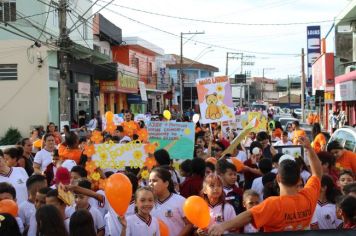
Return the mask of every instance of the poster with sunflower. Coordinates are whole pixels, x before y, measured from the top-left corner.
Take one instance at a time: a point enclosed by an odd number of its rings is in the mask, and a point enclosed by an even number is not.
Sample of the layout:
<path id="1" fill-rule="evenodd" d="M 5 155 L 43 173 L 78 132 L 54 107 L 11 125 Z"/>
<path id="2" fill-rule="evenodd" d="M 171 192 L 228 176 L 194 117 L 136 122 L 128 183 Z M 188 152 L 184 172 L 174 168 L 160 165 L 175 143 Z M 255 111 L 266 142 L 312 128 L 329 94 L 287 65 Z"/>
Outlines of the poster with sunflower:
<path id="1" fill-rule="evenodd" d="M 198 98 L 200 109 L 201 116 L 200 123 L 206 124 L 211 123 L 227 121 L 231 121 L 235 120 L 234 108 L 232 98 L 232 92 L 229 80 L 227 76 L 221 76 L 215 77 L 201 78 L 196 80 L 196 85 L 198 94 Z"/>
<path id="2" fill-rule="evenodd" d="M 195 126 L 193 122 L 175 122 L 171 121 L 167 122 L 152 121 L 147 125 L 147 129 L 149 134 L 149 143 L 157 143 L 157 149 L 164 149 L 168 151 L 172 159 L 193 159 L 194 146 Z"/>
<path id="3" fill-rule="evenodd" d="M 131 142 L 124 144 L 118 144 L 111 142 L 106 142 L 93 145 L 93 149 L 91 154 L 91 159 L 95 164 L 96 167 L 100 167 L 102 169 L 110 168 L 120 170 L 124 169 L 125 166 L 129 166 L 133 168 L 148 166 L 151 159 L 150 155 L 152 155 L 156 149 L 157 145 L 148 143 L 145 144 L 141 143 Z"/>

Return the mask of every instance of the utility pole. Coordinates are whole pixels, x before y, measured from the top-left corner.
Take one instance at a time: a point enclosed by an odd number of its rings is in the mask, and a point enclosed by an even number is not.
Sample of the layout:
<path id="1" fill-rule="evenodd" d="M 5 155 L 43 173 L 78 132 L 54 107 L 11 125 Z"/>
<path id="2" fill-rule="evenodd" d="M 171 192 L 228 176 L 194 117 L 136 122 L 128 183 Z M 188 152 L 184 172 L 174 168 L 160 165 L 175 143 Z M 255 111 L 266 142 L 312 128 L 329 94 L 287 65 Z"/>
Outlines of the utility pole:
<path id="1" fill-rule="evenodd" d="M 290 77 L 288 74 L 288 99 L 289 109 L 291 106 L 291 92 L 290 89 L 291 91 Z"/>
<path id="2" fill-rule="evenodd" d="M 60 100 L 60 122 L 69 122 L 71 117 L 69 103 L 70 99 L 68 91 L 68 85 L 69 81 L 68 74 L 68 56 L 67 51 L 70 41 L 68 33 L 67 24 L 67 10 L 68 4 L 67 0 L 60 0 L 58 5 L 59 23 L 59 42 L 58 40 L 59 48 L 59 57 L 60 79 L 59 84 L 60 88 L 59 92 Z"/>
<path id="3" fill-rule="evenodd" d="M 179 75 L 180 85 L 180 107 L 182 118 L 184 114 L 183 109 L 183 94 L 184 90 L 183 83 L 183 74 L 184 76 L 183 69 L 183 36 L 186 35 L 190 35 L 205 34 L 205 32 L 186 32 L 188 33 L 181 32 L 180 49 L 180 71 Z"/>
<path id="4" fill-rule="evenodd" d="M 305 106 L 304 102 L 305 88 L 305 64 L 304 60 L 305 56 L 304 52 L 304 48 L 302 48 L 301 53 L 301 64 L 302 68 L 301 68 L 302 73 L 301 78 L 301 94 L 302 92 L 301 101 L 302 118 L 302 121 L 305 122 L 304 106 Z"/>

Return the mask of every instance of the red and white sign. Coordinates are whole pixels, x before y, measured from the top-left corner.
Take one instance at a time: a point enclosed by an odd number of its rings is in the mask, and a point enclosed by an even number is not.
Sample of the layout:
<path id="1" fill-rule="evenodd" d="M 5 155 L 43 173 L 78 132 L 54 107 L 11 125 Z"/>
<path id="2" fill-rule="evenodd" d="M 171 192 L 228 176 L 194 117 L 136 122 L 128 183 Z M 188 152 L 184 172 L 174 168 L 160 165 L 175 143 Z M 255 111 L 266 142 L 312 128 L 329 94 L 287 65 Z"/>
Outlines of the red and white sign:
<path id="1" fill-rule="evenodd" d="M 313 77 L 312 83 L 313 95 L 315 94 L 315 90 L 323 90 L 326 92 L 330 92 L 334 91 L 334 54 L 332 53 L 326 53 L 322 55 L 313 63 L 312 68 L 312 79 Z"/>

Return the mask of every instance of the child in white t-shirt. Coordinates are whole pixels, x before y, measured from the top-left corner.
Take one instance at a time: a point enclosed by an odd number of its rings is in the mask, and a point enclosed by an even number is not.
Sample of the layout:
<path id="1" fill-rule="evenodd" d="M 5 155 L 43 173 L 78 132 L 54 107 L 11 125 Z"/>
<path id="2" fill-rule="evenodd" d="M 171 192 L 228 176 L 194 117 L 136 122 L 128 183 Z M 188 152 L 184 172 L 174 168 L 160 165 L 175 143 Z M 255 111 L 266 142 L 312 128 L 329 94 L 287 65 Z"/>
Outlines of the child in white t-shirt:
<path id="1" fill-rule="evenodd" d="M 150 235 L 154 235 L 159 236 L 160 234 L 159 222 L 158 219 L 150 214 L 153 208 L 155 203 L 154 196 L 152 189 L 147 187 L 142 187 L 137 190 L 135 194 L 135 205 L 137 209 L 136 214 L 128 216 L 126 220 L 124 216 L 119 218 L 122 226 L 121 236 L 135 236 Z"/>

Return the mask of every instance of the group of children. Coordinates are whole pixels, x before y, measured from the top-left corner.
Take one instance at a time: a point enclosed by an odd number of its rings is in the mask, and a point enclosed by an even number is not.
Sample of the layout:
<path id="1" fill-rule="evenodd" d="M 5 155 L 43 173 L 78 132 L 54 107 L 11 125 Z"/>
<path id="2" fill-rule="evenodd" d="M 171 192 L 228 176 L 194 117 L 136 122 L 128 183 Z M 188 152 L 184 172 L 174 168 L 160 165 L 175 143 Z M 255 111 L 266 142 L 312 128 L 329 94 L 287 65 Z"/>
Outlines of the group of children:
<path id="1" fill-rule="evenodd" d="M 133 191 L 132 200 L 125 215 L 118 216 L 108 201 L 103 190 L 94 191 L 91 183 L 87 178 L 87 172 L 82 165 L 65 165 L 62 161 L 52 158 L 48 159 L 55 142 L 53 136 L 49 135 L 44 137 L 44 150 L 35 156 L 34 174 L 28 177 L 23 167 L 7 167 L 3 152 L 0 152 L 0 200 L 8 199 L 16 201 L 19 209 L 18 216 L 0 212 L 0 235 L 57 236 L 95 235 L 102 236 L 161 235 L 163 224 L 167 227 L 171 236 L 184 235 L 219 235 L 230 232 L 249 233 L 290 230 L 356 228 L 356 186 L 354 172 L 347 170 L 343 170 L 335 176 L 328 172 L 331 161 L 322 152 L 318 158 L 306 139 L 299 142 L 309 150 L 309 166 L 306 166 L 302 158 L 295 158 L 287 155 L 275 154 L 271 159 L 264 156 L 264 148 L 261 143 L 253 142 L 250 147 L 249 157 L 242 161 L 246 163 L 243 172 L 238 172 L 232 157 L 219 157 L 224 145 L 214 145 L 215 157 L 204 159 L 198 157 L 182 162 L 178 172 L 171 166 L 172 162 L 167 151 L 161 149 L 154 153 L 157 164 L 151 171 L 147 180 L 141 179 L 138 170 L 127 169 L 122 172 L 129 178 Z M 211 220 L 208 227 L 204 229 L 196 228 L 185 216 L 183 208 L 186 198 L 197 194 L 204 199 L 209 207 Z M 74 192 L 75 201 L 74 205 L 68 206 L 60 195 L 61 190 Z M 49 180 L 43 173 L 52 162 L 54 173 L 53 179 Z M 114 172 L 106 172 L 106 178 Z M 240 152 L 235 153 L 241 159 Z M 206 152 L 203 146 L 202 153 Z M 198 141 L 204 143 L 203 139 Z"/>

